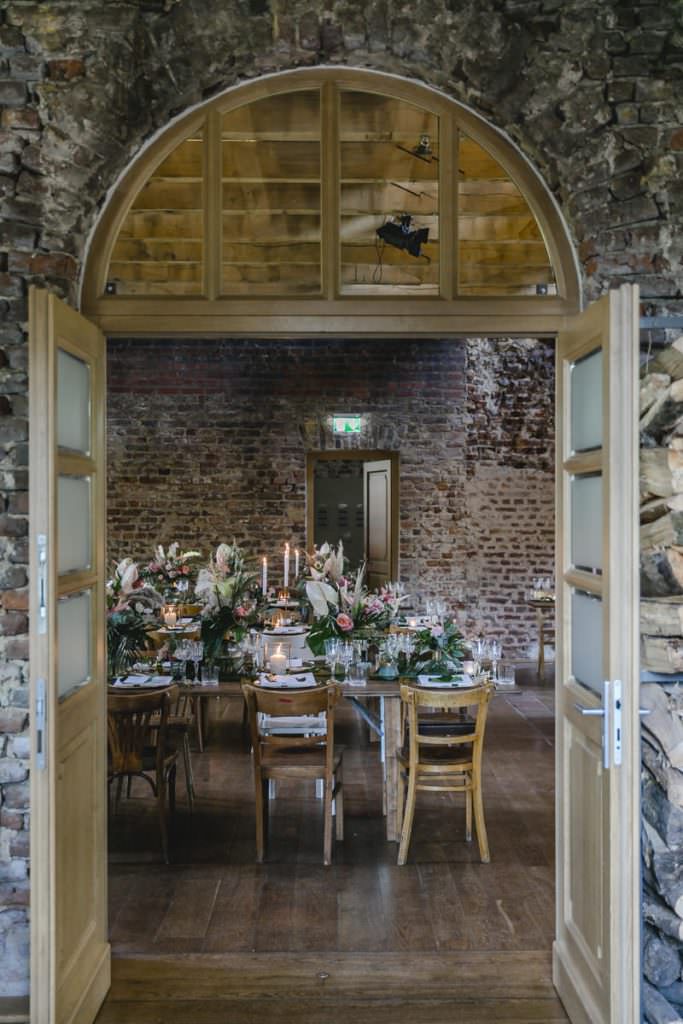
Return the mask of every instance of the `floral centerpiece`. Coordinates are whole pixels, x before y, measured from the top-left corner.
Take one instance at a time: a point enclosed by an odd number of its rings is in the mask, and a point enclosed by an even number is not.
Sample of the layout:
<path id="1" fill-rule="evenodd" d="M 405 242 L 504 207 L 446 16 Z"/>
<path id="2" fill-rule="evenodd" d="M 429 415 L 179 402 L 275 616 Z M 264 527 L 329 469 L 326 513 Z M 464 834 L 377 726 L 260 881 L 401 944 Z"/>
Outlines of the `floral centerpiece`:
<path id="1" fill-rule="evenodd" d="M 201 552 L 194 550 L 181 552 L 179 544 L 174 541 L 166 551 L 162 545 L 157 545 L 152 560 L 140 570 L 140 574 L 145 581 L 168 597 L 175 596 L 185 580 L 189 583 L 196 570 L 192 562 L 201 557 Z"/>
<path id="2" fill-rule="evenodd" d="M 149 632 L 156 623 L 156 616 L 163 603 L 163 597 L 141 577 L 137 564 L 130 558 L 125 558 L 116 565 L 111 578 L 106 584 L 107 612 L 107 656 L 108 676 L 112 678 L 127 671 L 140 652 L 151 647 Z"/>
<path id="3" fill-rule="evenodd" d="M 421 629 L 415 634 L 413 648 L 408 664 L 407 674 L 414 676 L 423 673 L 442 678 L 449 678 L 462 671 L 462 663 L 464 652 L 464 639 L 455 623 L 451 620 L 446 620 L 443 625 L 437 624 Z"/>
<path id="4" fill-rule="evenodd" d="M 355 635 L 367 635 L 387 628 L 397 615 L 400 604 L 405 598 L 400 584 L 392 583 L 381 588 L 379 592 L 369 592 L 365 585 L 365 565 L 354 574 L 343 575 L 343 550 L 340 543 L 339 549 L 328 553 L 323 568 L 317 570 L 318 578 L 314 577 L 305 582 L 305 595 L 312 609 L 314 619 L 308 635 L 307 643 L 313 653 L 319 655 L 324 652 L 325 640 L 333 638 L 350 639 Z"/>
<path id="5" fill-rule="evenodd" d="M 195 588 L 195 596 L 202 606 L 201 621 L 201 633 L 206 659 L 215 659 L 221 655 L 226 632 L 230 632 L 234 641 L 241 640 L 248 627 L 256 619 L 257 603 L 251 592 L 256 591 L 257 577 L 247 569 L 244 554 L 233 541 L 233 544 L 220 544 L 207 566 L 200 569 Z"/>

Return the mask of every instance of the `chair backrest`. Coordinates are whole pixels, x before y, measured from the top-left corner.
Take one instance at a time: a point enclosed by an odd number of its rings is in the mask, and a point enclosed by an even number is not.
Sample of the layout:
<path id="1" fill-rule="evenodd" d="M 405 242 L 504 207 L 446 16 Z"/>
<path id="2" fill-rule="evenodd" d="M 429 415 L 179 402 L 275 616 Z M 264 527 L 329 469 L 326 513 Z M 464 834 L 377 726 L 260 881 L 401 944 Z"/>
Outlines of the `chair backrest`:
<path id="1" fill-rule="evenodd" d="M 156 745 L 158 762 L 163 760 L 167 722 L 170 706 L 177 696 L 177 687 L 173 686 L 161 689 L 130 693 L 122 692 L 114 686 L 108 689 L 108 740 L 110 760 L 110 770 L 115 773 L 138 772 L 142 770 L 145 751 L 152 745 Z"/>
<path id="2" fill-rule="evenodd" d="M 403 736 L 408 731 L 410 760 L 415 762 L 419 761 L 419 746 L 448 748 L 471 744 L 473 748 L 473 760 L 479 760 L 481 753 L 489 704 L 494 690 L 492 684 L 486 683 L 469 689 L 431 690 L 408 684 L 401 684 L 400 693 L 403 711 Z M 420 730 L 420 711 L 440 712 L 448 715 L 469 707 L 476 707 L 476 714 L 473 720 L 463 721 L 454 715 L 452 724 L 457 727 L 457 731 L 448 732 L 447 723 L 443 729 L 430 732 Z"/>
<path id="3" fill-rule="evenodd" d="M 270 689 L 246 683 L 243 688 L 249 716 L 252 744 L 255 759 L 258 765 L 265 750 L 294 748 L 303 749 L 327 748 L 327 757 L 331 766 L 334 744 L 334 711 L 340 692 L 338 686 L 331 684 L 306 690 Z M 318 729 L 315 735 L 301 735 L 300 730 L 290 736 L 279 731 L 275 733 L 262 733 L 259 728 L 259 717 L 260 713 L 270 719 L 325 715 L 326 728 L 324 734 Z"/>

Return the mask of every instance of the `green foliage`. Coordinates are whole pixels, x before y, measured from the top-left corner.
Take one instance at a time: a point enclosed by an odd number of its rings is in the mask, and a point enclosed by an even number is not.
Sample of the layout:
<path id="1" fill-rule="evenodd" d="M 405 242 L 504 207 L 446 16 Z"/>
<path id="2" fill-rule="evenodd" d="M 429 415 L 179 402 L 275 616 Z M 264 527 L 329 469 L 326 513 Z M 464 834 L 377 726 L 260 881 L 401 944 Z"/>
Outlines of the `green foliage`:
<path id="1" fill-rule="evenodd" d="M 420 630 L 415 637 L 415 645 L 408 663 L 406 674 L 413 676 L 423 673 L 444 678 L 448 678 L 462 670 L 462 662 L 464 654 L 464 638 L 453 621 L 447 621 L 444 626 L 433 626 Z"/>

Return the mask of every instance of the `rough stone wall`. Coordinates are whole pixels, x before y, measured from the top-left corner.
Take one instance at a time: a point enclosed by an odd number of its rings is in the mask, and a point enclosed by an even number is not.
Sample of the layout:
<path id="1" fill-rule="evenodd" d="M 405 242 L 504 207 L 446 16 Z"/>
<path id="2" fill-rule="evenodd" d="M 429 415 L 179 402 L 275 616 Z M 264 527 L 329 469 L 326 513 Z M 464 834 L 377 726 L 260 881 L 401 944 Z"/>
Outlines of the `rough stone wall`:
<path id="1" fill-rule="evenodd" d="M 0 711 L 4 733 L 0 755 L 0 798 L 5 809 L 0 835 L 0 995 L 26 990 L 25 924 L 26 868 L 24 824 L 28 801 L 24 781 L 6 779 L 25 770 L 27 689 L 26 640 L 26 296 L 29 283 L 45 283 L 75 303 L 87 238 L 108 189 L 145 140 L 190 105 L 244 79 L 272 71 L 323 62 L 377 68 L 427 82 L 466 103 L 508 132 L 535 164 L 556 196 L 578 247 L 587 298 L 622 280 L 639 281 L 648 312 L 682 310 L 681 165 L 683 161 L 681 4 L 656 0 L 606 0 L 598 5 L 581 0 L 419 0 L 407 6 L 380 0 L 227 0 L 0 0 L 0 501 Z"/>
<path id="2" fill-rule="evenodd" d="M 283 543 L 305 548 L 305 452 L 336 447 L 390 449 L 400 452 L 400 576 L 417 600 L 441 595 L 462 611 L 467 627 L 500 636 L 509 655 L 524 655 L 534 638 L 534 617 L 523 601 L 530 575 L 552 575 L 554 534 L 553 453 L 553 345 L 531 341 L 301 341 L 297 342 L 209 341 L 132 341 L 109 341 L 108 464 L 108 532 L 110 557 L 150 558 L 153 544 L 179 540 L 183 546 L 207 549 L 234 536 L 254 556 L 267 555 L 275 579 L 281 570 Z M 331 412 L 346 409 L 363 412 L 365 432 L 352 440 L 331 435 Z"/>

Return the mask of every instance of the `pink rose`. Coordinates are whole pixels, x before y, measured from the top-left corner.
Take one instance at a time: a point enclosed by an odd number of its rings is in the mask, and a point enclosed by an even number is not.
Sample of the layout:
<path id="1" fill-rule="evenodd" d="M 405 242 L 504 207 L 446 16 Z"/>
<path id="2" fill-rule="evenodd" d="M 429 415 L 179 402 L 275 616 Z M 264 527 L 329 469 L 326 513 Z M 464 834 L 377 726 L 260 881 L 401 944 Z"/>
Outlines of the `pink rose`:
<path id="1" fill-rule="evenodd" d="M 353 630 L 354 623 L 351 617 L 347 614 L 342 612 L 338 614 L 335 621 L 339 628 L 344 632 L 349 632 Z"/>
<path id="2" fill-rule="evenodd" d="M 235 613 L 236 617 L 244 617 L 247 615 L 247 611 L 244 606 L 239 605 L 235 609 Z"/>
<path id="3" fill-rule="evenodd" d="M 443 626 L 439 625 L 433 625 L 431 628 L 431 633 L 432 637 L 436 638 L 442 635 L 444 631 Z"/>

